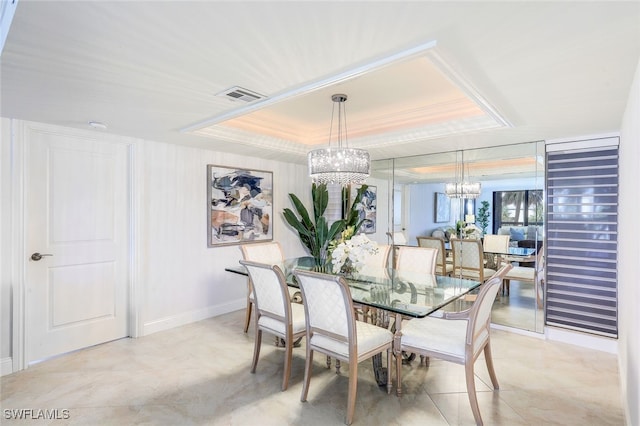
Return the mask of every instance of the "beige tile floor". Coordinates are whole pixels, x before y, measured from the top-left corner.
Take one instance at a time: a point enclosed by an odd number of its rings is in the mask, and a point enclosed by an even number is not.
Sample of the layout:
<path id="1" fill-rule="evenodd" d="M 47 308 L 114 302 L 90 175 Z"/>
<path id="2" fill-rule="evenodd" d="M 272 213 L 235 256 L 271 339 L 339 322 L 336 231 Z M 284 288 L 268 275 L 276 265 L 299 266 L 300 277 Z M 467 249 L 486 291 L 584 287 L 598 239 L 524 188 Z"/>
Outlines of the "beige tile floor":
<path id="1" fill-rule="evenodd" d="M 283 350 L 274 346 L 268 338 L 264 341 L 257 374 L 249 373 L 254 334 L 242 334 L 243 312 L 239 311 L 137 339 L 123 339 L 47 360 L 21 372 L 3 377 L 1 387 L 2 424 L 107 425 L 343 425 L 346 407 L 347 383 L 346 369 L 339 375 L 325 367 L 323 357 L 316 356 L 308 402 L 300 403 L 304 361 L 304 348 L 295 348 L 290 388 L 280 392 Z M 492 341 L 496 370 L 501 386 L 499 391 L 492 391 L 483 359 L 476 363 L 476 385 L 481 412 L 486 425 L 623 425 L 616 356 L 609 354 L 493 329 Z M 388 394 L 374 383 L 370 362 L 361 362 L 354 425 L 465 425 L 474 423 L 466 393 L 463 367 L 434 359 L 428 368 L 416 361 L 403 367 L 403 397 Z M 69 420 L 41 421 L 7 420 L 5 409 L 69 409 Z"/>

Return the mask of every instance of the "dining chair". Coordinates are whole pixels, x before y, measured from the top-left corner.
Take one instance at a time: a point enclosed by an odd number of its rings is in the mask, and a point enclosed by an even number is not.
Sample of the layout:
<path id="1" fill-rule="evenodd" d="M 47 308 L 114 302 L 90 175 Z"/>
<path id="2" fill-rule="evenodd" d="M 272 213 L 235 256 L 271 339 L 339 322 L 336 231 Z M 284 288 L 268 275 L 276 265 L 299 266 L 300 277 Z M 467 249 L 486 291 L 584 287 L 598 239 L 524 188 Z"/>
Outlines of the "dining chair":
<path id="1" fill-rule="evenodd" d="M 369 255 L 365 258 L 365 262 L 360 271 L 362 274 L 375 277 L 379 276 L 383 277 L 387 276 L 387 271 L 389 267 L 389 257 L 391 246 L 389 245 L 378 245 L 377 254 Z"/>
<path id="2" fill-rule="evenodd" d="M 445 243 L 443 238 L 424 236 L 417 237 L 418 247 L 426 247 L 435 248 L 438 250 L 436 267 L 435 272 L 437 275 L 448 276 L 453 272 L 453 263 L 446 263 L 446 254 Z"/>
<path id="3" fill-rule="evenodd" d="M 270 242 L 266 243 L 254 243 L 241 245 L 240 247 L 244 260 L 253 261 L 271 265 L 280 264 L 284 259 L 284 255 L 281 246 L 278 242 Z M 247 300 L 245 317 L 244 332 L 247 333 L 250 324 L 253 302 L 253 291 L 250 276 L 247 282 Z M 293 295 L 290 290 L 291 298 Z"/>
<path id="4" fill-rule="evenodd" d="M 402 246 L 398 248 L 398 252 L 396 268 L 398 272 L 405 271 L 434 275 L 436 272 L 438 249 L 427 247 Z"/>
<path id="5" fill-rule="evenodd" d="M 499 267 L 505 255 L 508 255 L 509 251 L 510 235 L 498 235 L 488 234 L 483 237 L 483 248 L 487 262 L 486 265 L 489 268 L 494 268 Z"/>
<path id="6" fill-rule="evenodd" d="M 482 282 L 487 281 L 485 277 L 489 277 L 496 273 L 496 269 L 486 268 L 484 264 L 484 252 L 482 244 L 479 240 L 471 239 L 452 239 L 451 242 L 453 254 L 453 276 L 476 280 Z"/>
<path id="7" fill-rule="evenodd" d="M 498 235 L 488 234 L 483 236 L 483 248 L 485 252 L 497 253 L 502 254 L 509 254 L 509 249 L 510 235 Z"/>
<path id="8" fill-rule="evenodd" d="M 506 291 L 506 295 L 509 295 L 510 287 L 510 280 L 514 280 L 527 283 L 531 283 L 534 285 L 534 289 L 536 296 L 536 302 L 539 309 L 543 308 L 544 284 L 545 266 L 544 251 L 540 249 L 536 258 L 535 265 L 531 267 L 527 266 L 515 266 L 504 276 L 503 285 L 503 291 Z"/>
<path id="9" fill-rule="evenodd" d="M 490 319 L 492 307 L 503 278 L 513 266 L 505 265 L 494 274 L 485 284 L 481 285 L 479 293 L 474 303 L 467 310 L 456 312 L 443 312 L 441 317 L 427 317 L 404 322 L 400 332 L 400 346 L 393 349 L 396 354 L 405 351 L 464 365 L 467 391 L 474 418 L 478 426 L 483 424 L 478 405 L 475 387 L 474 362 L 483 351 L 490 378 L 495 390 L 499 389 L 497 377 L 494 370 L 490 342 Z M 396 356 L 396 367 L 397 393 L 401 395 L 401 376 L 402 360 L 401 356 Z"/>
<path id="10" fill-rule="evenodd" d="M 354 416 L 357 386 L 358 363 L 387 350 L 387 393 L 391 391 L 391 355 L 393 335 L 389 330 L 355 319 L 352 297 L 348 285 L 342 277 L 305 271 L 295 270 L 294 274 L 301 288 L 306 319 L 306 356 L 304 382 L 301 398 L 303 402 L 307 400 L 310 382 L 314 352 L 319 352 L 349 364 L 349 379 L 346 424 L 351 424 Z"/>
<path id="11" fill-rule="evenodd" d="M 285 355 L 282 391 L 287 390 L 291 369 L 294 340 L 304 337 L 306 333 L 304 308 L 301 304 L 291 303 L 285 277 L 281 269 L 276 265 L 270 265 L 256 262 L 241 260 L 240 263 L 245 266 L 252 281 L 254 295 L 253 302 L 256 311 L 255 318 L 255 328 L 254 349 L 251 373 L 255 373 L 259 357 L 263 331 L 272 334 L 284 340 Z"/>

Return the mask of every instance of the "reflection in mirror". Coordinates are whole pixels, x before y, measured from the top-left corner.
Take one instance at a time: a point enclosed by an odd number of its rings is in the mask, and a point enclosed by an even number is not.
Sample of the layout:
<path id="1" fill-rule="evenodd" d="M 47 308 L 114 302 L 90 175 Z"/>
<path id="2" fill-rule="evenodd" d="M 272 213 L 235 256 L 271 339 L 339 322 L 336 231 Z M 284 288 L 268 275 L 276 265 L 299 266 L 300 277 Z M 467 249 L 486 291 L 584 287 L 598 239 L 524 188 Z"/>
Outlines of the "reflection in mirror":
<path id="1" fill-rule="evenodd" d="M 539 332 L 543 332 L 543 291 L 537 283 L 539 260 L 543 249 L 544 229 L 544 141 L 464 151 L 464 169 L 467 176 L 481 184 L 481 195 L 475 200 L 452 198 L 443 199 L 444 185 L 456 178 L 460 165 L 460 153 L 450 152 L 374 161 L 371 176 L 367 183 L 378 186 L 379 215 L 385 216 L 378 230 L 377 241 L 388 243 L 385 233 L 401 232 L 409 245 L 418 245 L 418 237 L 437 236 L 445 239 L 448 263 L 453 261 L 450 240 L 456 236 L 466 239 L 483 236 L 478 213 L 484 202 L 488 203 L 487 234 L 508 235 L 510 250 L 531 249 L 531 256 L 482 253 L 482 269 L 486 268 L 490 277 L 490 265 L 498 269 L 500 262 L 512 262 L 516 268 L 495 302 L 492 319 L 493 323 Z M 388 211 L 383 214 L 384 194 L 388 197 Z M 400 192 L 401 200 L 392 195 Z"/>

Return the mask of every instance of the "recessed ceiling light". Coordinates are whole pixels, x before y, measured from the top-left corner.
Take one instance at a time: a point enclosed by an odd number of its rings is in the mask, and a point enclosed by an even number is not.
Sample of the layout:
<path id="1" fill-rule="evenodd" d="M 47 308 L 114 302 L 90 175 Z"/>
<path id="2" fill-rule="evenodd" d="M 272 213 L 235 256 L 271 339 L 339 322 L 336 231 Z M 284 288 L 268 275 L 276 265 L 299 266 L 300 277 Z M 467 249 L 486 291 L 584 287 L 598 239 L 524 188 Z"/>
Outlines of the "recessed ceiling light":
<path id="1" fill-rule="evenodd" d="M 107 129 L 107 125 L 104 123 L 96 121 L 89 121 L 88 124 L 92 127 L 96 129 L 105 130 Z"/>

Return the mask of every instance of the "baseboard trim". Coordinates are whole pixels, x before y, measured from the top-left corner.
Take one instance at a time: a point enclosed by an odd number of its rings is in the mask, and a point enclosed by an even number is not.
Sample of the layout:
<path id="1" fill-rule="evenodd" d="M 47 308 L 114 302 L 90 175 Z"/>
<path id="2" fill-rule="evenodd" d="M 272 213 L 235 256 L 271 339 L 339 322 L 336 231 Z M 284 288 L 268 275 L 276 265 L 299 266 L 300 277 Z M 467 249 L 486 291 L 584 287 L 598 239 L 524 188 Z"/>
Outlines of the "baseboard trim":
<path id="1" fill-rule="evenodd" d="M 547 340 L 561 342 L 617 355 L 618 353 L 618 340 L 616 339 L 604 337 L 576 331 L 547 326 L 545 328 L 545 333 Z"/>
<path id="2" fill-rule="evenodd" d="M 491 329 L 499 330 L 534 338 L 545 340 L 545 334 L 536 332 L 502 325 L 491 323 L 490 325 Z"/>
<path id="3" fill-rule="evenodd" d="M 544 340 L 559 342 L 581 347 L 605 352 L 618 355 L 618 341 L 615 339 L 598 336 L 586 333 L 549 326 L 545 326 L 545 333 L 539 333 L 491 323 L 490 328 Z"/>
<path id="4" fill-rule="evenodd" d="M 246 307 L 246 297 L 223 304 L 211 306 L 198 310 L 191 311 L 168 317 L 144 323 L 143 328 L 143 335 L 148 335 L 206 319 L 236 311 Z"/>
<path id="5" fill-rule="evenodd" d="M 0 360 L 0 376 L 4 376 L 13 373 L 13 362 L 11 357 L 5 357 Z"/>

